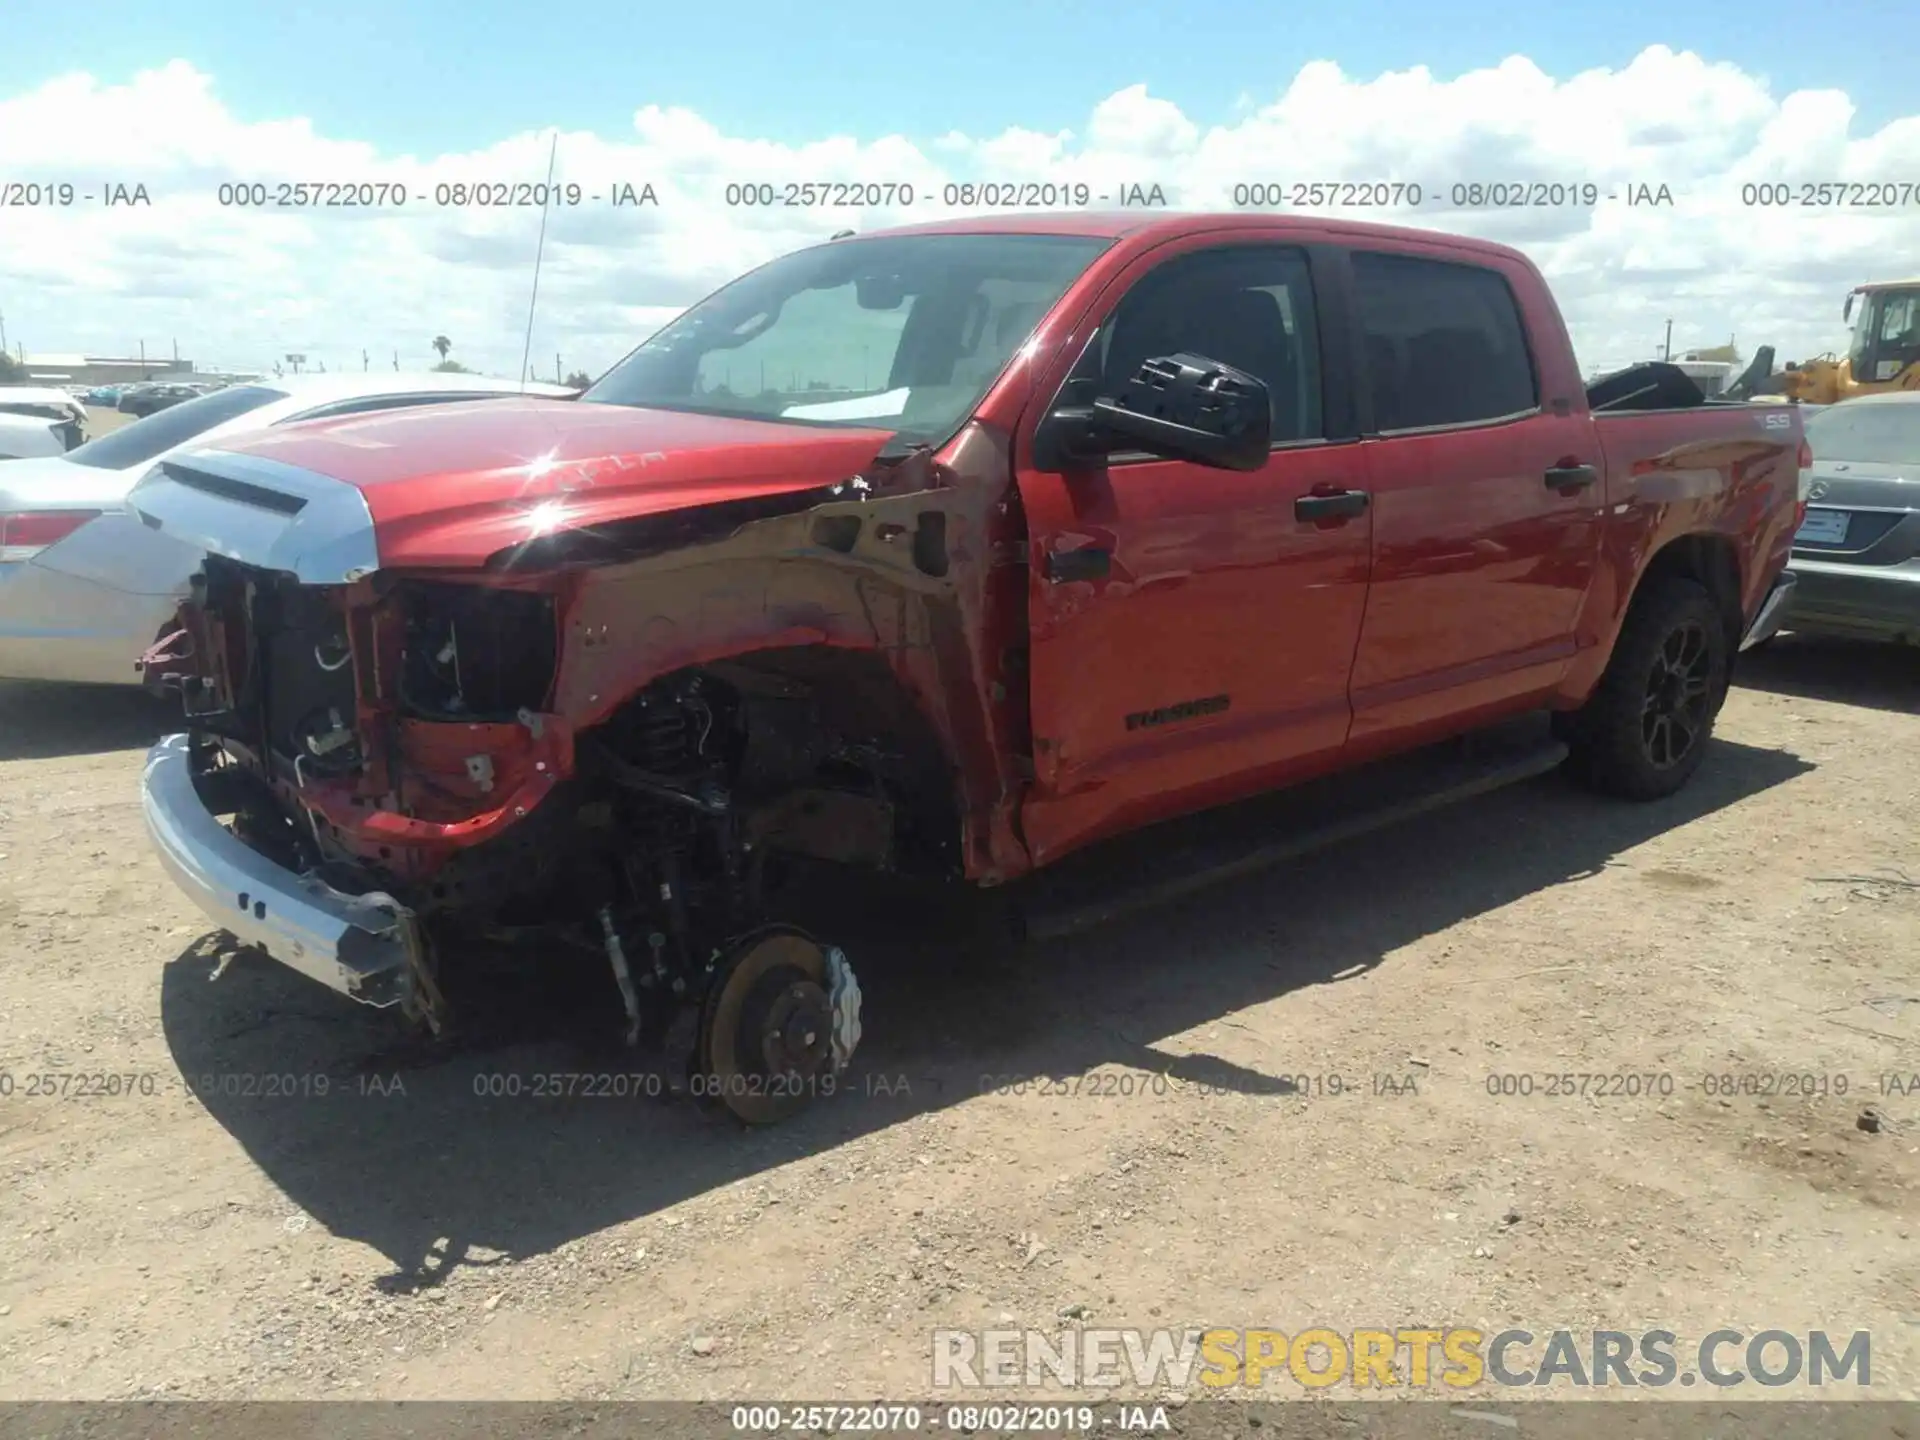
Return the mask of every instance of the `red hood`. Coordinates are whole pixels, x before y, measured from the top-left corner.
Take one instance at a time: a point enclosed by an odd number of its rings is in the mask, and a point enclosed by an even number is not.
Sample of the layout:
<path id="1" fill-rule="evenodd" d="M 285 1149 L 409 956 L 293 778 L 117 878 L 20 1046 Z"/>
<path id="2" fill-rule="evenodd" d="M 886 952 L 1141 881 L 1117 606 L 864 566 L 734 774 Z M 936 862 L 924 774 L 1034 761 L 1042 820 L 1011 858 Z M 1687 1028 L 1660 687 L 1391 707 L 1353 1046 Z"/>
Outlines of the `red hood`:
<path id="1" fill-rule="evenodd" d="M 351 484 L 362 491 L 375 525 L 382 567 L 470 566 L 536 535 L 712 503 L 820 488 L 859 475 L 891 436 L 890 430 L 828 428 L 567 401 L 516 398 L 453 403 L 283 427 L 216 448 L 266 458 Z"/>

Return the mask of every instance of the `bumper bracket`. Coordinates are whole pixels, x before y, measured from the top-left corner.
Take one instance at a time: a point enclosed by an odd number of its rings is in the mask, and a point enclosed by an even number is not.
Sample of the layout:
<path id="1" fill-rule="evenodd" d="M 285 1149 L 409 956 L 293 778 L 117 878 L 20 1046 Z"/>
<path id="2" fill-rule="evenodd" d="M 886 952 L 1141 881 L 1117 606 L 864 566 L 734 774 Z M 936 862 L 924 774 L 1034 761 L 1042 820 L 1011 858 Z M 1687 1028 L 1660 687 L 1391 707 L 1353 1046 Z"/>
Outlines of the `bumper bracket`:
<path id="1" fill-rule="evenodd" d="M 1769 639 L 1778 631 L 1790 605 L 1798 579 L 1791 570 L 1785 570 L 1775 581 L 1741 641 L 1739 649 L 1745 651 Z"/>

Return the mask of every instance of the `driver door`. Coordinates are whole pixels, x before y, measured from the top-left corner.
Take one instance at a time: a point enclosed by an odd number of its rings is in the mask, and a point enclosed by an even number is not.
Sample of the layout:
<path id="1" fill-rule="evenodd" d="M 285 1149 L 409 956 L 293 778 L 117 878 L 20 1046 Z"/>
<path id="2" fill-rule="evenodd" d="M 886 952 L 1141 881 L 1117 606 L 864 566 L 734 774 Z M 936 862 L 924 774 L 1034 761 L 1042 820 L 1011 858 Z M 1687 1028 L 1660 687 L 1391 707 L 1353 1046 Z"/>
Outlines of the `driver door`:
<path id="1" fill-rule="evenodd" d="M 1343 294 L 1329 283 L 1332 261 L 1316 247 L 1238 243 L 1222 247 L 1216 235 L 1162 248 L 1122 274 L 1088 319 L 1096 329 L 1052 395 L 1023 425 L 1017 478 L 1029 528 L 1030 691 L 1036 778 L 1022 813 L 1022 828 L 1036 864 L 1108 834 L 1259 791 L 1331 765 L 1346 742 L 1352 717 L 1347 691 L 1368 588 L 1371 530 L 1352 409 Z M 1183 351 L 1232 365 L 1262 379 L 1272 392 L 1274 446 L 1262 470 L 1237 472 L 1132 452 L 1062 471 L 1041 469 L 1033 437 L 1050 409 L 1113 394 L 1145 359 Z"/>

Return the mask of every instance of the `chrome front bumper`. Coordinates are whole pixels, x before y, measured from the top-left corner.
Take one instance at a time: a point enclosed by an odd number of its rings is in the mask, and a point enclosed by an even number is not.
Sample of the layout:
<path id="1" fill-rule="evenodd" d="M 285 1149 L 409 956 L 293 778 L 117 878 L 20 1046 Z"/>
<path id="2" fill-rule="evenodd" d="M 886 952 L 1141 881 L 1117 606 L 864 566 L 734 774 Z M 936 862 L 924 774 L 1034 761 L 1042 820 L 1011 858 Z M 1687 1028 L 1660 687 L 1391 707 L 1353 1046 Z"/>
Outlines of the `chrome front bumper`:
<path id="1" fill-rule="evenodd" d="M 208 808 L 193 780 L 187 735 L 167 736 L 149 751 L 141 786 L 146 827 L 164 868 L 187 895 L 221 927 L 289 967 L 361 1003 L 383 1008 L 400 1003 L 408 992 L 411 914 L 386 895 L 353 896 L 336 890 L 311 875 L 297 875 L 265 858 L 234 836 Z"/>
<path id="2" fill-rule="evenodd" d="M 1798 579 L 1791 570 L 1786 570 L 1777 578 L 1738 647 L 1743 651 L 1761 643 L 1777 632 L 1788 610 Z"/>

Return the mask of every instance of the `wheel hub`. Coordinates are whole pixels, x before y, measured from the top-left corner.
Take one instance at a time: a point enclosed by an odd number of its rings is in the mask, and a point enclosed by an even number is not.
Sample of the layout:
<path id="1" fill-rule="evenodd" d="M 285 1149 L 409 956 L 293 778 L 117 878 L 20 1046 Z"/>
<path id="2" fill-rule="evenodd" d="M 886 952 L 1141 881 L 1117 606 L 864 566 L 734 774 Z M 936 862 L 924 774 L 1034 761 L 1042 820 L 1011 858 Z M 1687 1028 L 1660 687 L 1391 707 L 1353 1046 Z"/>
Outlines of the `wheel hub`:
<path id="1" fill-rule="evenodd" d="M 1656 655 L 1647 684 L 1642 715 L 1642 742 L 1649 761 L 1662 768 L 1676 764 L 1690 752 L 1705 726 L 1711 699 L 1711 653 L 1705 632 L 1697 625 L 1687 624 L 1671 631 Z"/>
<path id="2" fill-rule="evenodd" d="M 791 929 L 771 929 L 744 940 L 722 966 L 702 1006 L 699 1048 L 693 1063 L 702 1092 L 750 1124 L 769 1124 L 790 1114 L 817 1096 L 831 1093 L 859 1038 L 859 990 L 843 954 Z"/>
<path id="3" fill-rule="evenodd" d="M 761 1017 L 758 1048 L 769 1076 L 806 1075 L 819 1071 L 829 1057 L 831 1038 L 831 1009 L 825 991 L 811 980 L 800 979 L 780 987 Z"/>

